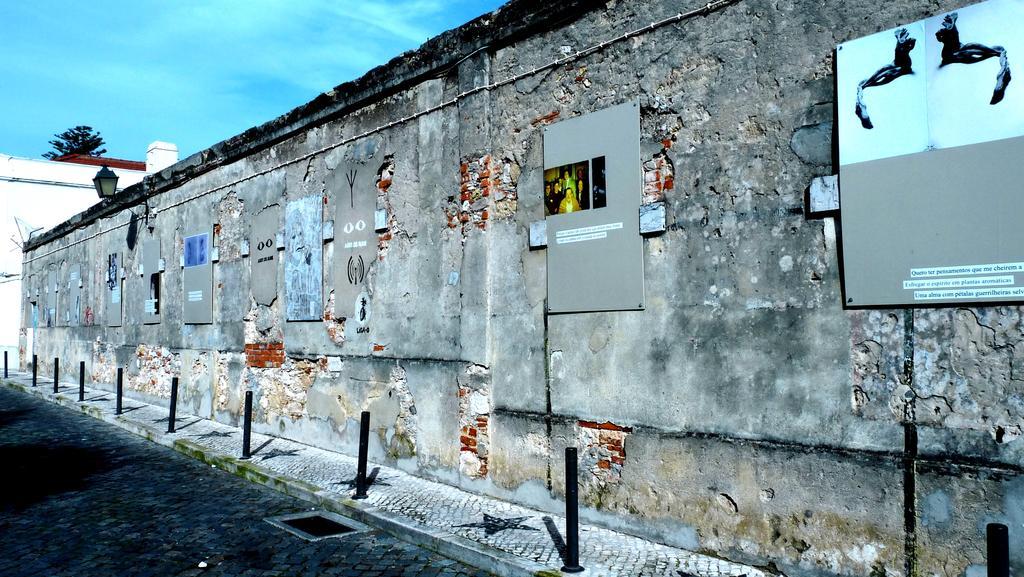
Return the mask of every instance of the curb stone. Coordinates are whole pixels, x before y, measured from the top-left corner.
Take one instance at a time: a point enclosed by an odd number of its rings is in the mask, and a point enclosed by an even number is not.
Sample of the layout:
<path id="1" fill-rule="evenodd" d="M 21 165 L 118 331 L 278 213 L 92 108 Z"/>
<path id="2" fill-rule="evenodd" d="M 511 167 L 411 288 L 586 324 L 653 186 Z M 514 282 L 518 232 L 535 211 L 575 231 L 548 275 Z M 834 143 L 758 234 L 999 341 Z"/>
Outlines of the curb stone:
<path id="1" fill-rule="evenodd" d="M 235 426 L 187 414 L 179 414 L 178 433 L 166 433 L 167 407 L 128 397 L 124 415 L 114 415 L 112 392 L 101 388 L 86 389 L 96 404 L 78 403 L 77 384 L 63 384 L 60 393 L 52 394 L 49 387 L 31 387 L 26 373 L 18 373 L 1 382 L 12 389 L 70 408 L 111 424 L 234 475 L 354 519 L 417 546 L 476 567 L 500 577 L 561 577 L 558 537 L 552 538 L 543 531 L 564 531 L 564 518 L 557 514 L 474 493 L 381 465 L 390 478 L 403 480 L 393 488 L 386 482 L 365 501 L 352 500 L 347 490 L 332 487 L 351 483 L 357 464 L 353 457 L 262 432 L 253 436 L 265 440 L 259 449 L 277 441 L 279 449 L 272 449 L 255 460 L 241 460 L 238 440 L 223 440 L 241 431 Z M 586 569 L 582 576 L 719 577 L 768 577 L 779 574 L 773 567 L 754 567 L 671 546 L 594 525 L 581 525 L 581 560 Z M 510 529 L 529 529 L 535 533 L 494 536 L 506 521 L 518 522 L 530 518 L 534 527 L 513 525 Z M 305 457 L 263 463 L 276 457 L 296 457 L 301 452 Z M 537 527 L 537 519 L 543 517 L 546 527 Z M 181 430 L 194 425 L 199 425 L 188 434 Z"/>
<path id="2" fill-rule="evenodd" d="M 4 379 L 3 384 L 10 388 L 68 408 L 77 408 L 84 414 L 103 421 L 224 471 L 323 508 L 352 518 L 409 543 L 490 572 L 499 577 L 561 577 L 563 573 L 474 542 L 464 538 L 439 531 L 350 499 L 339 499 L 319 487 L 229 455 L 215 453 L 188 439 L 172 439 L 169 443 L 164 431 L 117 416 L 104 413 L 98 406 L 81 403 L 61 392 L 54 395 L 41 386 L 34 387 Z M 590 570 L 577 575 L 593 574 Z"/>

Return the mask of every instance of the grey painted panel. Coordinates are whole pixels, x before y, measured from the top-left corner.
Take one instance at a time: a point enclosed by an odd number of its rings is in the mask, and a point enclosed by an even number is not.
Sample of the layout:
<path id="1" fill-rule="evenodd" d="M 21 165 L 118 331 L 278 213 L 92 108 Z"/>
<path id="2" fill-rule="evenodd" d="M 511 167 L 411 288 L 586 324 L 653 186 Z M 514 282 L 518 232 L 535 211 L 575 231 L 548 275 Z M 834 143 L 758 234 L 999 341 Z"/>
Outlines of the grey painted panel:
<path id="1" fill-rule="evenodd" d="M 362 291 L 370 267 L 377 259 L 377 236 L 374 223 L 377 193 L 375 183 L 375 173 L 369 166 L 353 163 L 344 163 L 333 171 L 329 188 L 334 193 L 336 206 L 334 257 L 335 316 L 339 318 L 352 316 L 356 301 Z"/>
<path id="2" fill-rule="evenodd" d="M 46 284 L 46 319 L 45 326 L 50 327 L 56 326 L 57 322 L 57 272 L 53 269 L 51 264 L 51 269 L 47 271 Z"/>
<path id="3" fill-rule="evenodd" d="M 285 225 L 285 289 L 288 321 L 297 321 L 320 320 L 322 313 L 322 197 L 317 195 L 287 203 Z"/>
<path id="4" fill-rule="evenodd" d="M 278 250 L 276 242 L 277 235 L 281 233 L 280 217 L 281 211 L 280 206 L 275 204 L 265 208 L 254 218 L 251 228 L 250 238 L 251 264 L 251 293 L 258 304 L 270 306 L 277 297 L 277 286 Z"/>
<path id="5" fill-rule="evenodd" d="M 81 326 L 82 304 L 82 287 L 83 283 L 82 272 L 82 268 L 80 264 L 74 264 L 69 266 L 67 299 L 68 307 L 68 326 Z"/>
<path id="6" fill-rule="evenodd" d="M 1024 137 L 1009 139 L 841 166 L 840 180 L 845 289 L 848 306 L 935 305 L 945 303 L 1024 301 L 1024 227 L 1020 226 L 1024 212 L 1021 197 L 1024 187 Z"/>
<path id="7" fill-rule="evenodd" d="M 184 258 L 183 279 L 183 318 L 185 324 L 208 324 L 213 322 L 212 291 L 213 280 L 211 255 L 212 247 L 212 227 L 207 225 L 193 229 L 187 233 L 183 241 Z"/>
<path id="8" fill-rule="evenodd" d="M 553 312 L 572 312 L 643 309 L 644 305 L 642 239 L 639 232 L 639 208 L 641 200 L 640 119 L 638 102 L 631 102 L 554 124 L 546 129 L 544 137 L 544 167 L 549 169 L 605 157 L 606 167 L 607 207 L 548 216 L 547 270 L 549 310 Z"/>
<path id="9" fill-rule="evenodd" d="M 122 260 L 122 256 L 120 252 L 114 252 L 107 255 L 106 295 L 107 303 L 107 325 L 113 327 L 119 327 L 122 323 L 123 299 Z"/>
<path id="10" fill-rule="evenodd" d="M 143 293 L 145 297 L 142 303 L 142 316 L 144 324 L 155 324 L 160 322 L 160 311 L 163 304 L 162 293 L 162 276 L 159 269 L 160 253 L 160 239 L 148 239 L 142 242 L 143 272 Z"/>

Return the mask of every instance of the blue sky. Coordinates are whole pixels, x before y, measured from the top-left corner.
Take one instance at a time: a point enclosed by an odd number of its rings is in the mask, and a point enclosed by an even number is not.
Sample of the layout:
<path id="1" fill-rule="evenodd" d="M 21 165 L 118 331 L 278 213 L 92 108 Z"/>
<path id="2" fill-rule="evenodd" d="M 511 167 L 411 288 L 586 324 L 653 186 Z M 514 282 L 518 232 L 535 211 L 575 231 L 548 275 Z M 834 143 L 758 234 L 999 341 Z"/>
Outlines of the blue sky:
<path id="1" fill-rule="evenodd" d="M 370 69 L 448 29 L 454 28 L 501 5 L 503 0 L 301 0 L 297 2 L 258 0 L 181 1 L 122 0 L 102 2 L 0 2 L 1 91 L 0 153 L 35 158 L 48 151 L 54 134 L 81 123 L 100 131 L 106 142 L 107 156 L 144 160 L 147 143 L 159 140 L 177 143 L 182 158 L 284 113 L 343 82 L 357 78 Z"/>

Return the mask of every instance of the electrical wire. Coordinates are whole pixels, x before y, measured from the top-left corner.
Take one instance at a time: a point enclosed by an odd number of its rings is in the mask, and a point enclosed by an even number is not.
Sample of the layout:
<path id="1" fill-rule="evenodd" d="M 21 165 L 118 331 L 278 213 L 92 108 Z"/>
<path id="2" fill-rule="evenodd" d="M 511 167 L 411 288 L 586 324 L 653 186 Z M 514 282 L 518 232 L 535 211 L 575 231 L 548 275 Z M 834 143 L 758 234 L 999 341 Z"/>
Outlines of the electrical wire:
<path id="1" fill-rule="evenodd" d="M 505 86 L 547 70 L 561 66 L 598 52 L 609 46 L 697 16 L 703 16 L 737 3 L 743 0 L 715 0 L 695 9 L 677 14 L 652 23 L 646 26 L 629 31 L 545 64 L 507 78 L 467 90 L 446 101 L 433 106 L 336 142 L 265 169 L 250 174 L 225 184 L 217 186 L 184 199 L 154 210 L 154 216 L 164 211 L 260 177 L 290 165 L 302 162 L 334 149 L 455 105 L 461 100 L 477 94 Z M 65 245 L 23 261 L 24 265 L 88 241 L 99 236 L 128 226 L 129 220 Z M 477 48 L 457 61 L 462 62 L 488 47 Z"/>

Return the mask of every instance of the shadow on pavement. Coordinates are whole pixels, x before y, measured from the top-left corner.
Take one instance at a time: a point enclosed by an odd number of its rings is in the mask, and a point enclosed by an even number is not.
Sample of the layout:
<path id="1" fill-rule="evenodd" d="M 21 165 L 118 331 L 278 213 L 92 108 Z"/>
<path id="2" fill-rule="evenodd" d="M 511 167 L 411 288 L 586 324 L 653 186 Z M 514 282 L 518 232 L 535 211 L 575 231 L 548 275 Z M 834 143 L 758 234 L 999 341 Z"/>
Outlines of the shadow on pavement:
<path id="1" fill-rule="evenodd" d="M 49 496 L 86 488 L 86 482 L 91 476 L 118 468 L 118 464 L 112 463 L 108 454 L 100 450 L 72 446 L 29 444 L 0 445 L 0 462 L 5 463 L 5 490 L 0 493 L 0 511 L 11 510 L 19 511 Z"/>

